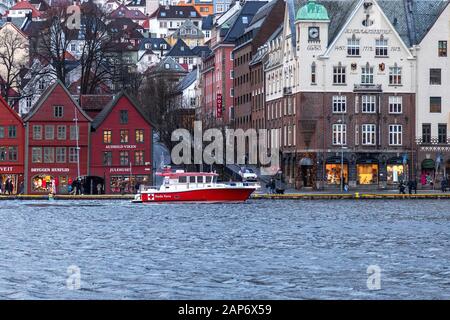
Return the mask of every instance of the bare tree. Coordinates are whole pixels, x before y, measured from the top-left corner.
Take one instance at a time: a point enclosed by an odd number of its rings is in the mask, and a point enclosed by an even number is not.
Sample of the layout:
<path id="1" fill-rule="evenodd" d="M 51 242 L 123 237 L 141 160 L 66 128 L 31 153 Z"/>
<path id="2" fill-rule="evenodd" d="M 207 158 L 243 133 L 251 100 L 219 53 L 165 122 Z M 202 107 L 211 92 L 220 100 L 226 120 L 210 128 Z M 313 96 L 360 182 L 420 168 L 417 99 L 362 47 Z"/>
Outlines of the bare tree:
<path id="1" fill-rule="evenodd" d="M 28 46 L 26 38 L 17 30 L 16 32 L 10 29 L 6 25 L 1 29 L 0 38 L 0 62 L 2 66 L 3 75 L 2 73 L 3 82 L 2 95 L 8 102 L 8 96 L 11 88 L 16 88 L 20 79 L 20 74 L 23 68 L 25 68 L 28 62 L 27 52 Z"/>

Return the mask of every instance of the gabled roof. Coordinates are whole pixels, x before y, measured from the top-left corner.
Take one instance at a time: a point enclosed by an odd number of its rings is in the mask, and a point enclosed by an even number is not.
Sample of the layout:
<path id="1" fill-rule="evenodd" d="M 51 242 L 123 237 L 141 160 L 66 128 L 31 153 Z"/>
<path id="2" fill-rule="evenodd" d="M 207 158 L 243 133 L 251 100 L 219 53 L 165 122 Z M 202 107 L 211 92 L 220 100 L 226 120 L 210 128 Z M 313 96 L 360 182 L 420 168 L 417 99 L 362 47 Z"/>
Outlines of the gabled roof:
<path id="1" fill-rule="evenodd" d="M 251 21 L 259 9 L 264 6 L 268 2 L 264 1 L 247 1 L 240 10 L 237 15 L 234 21 L 230 27 L 223 41 L 225 43 L 234 43 L 236 39 L 244 33 L 246 28 L 249 26 Z"/>
<path id="2" fill-rule="evenodd" d="M 83 110 L 90 111 L 96 111 L 101 110 L 107 105 L 115 98 L 112 94 L 88 94 L 86 95 L 81 95 L 80 98 L 80 106 L 81 106 Z"/>
<path id="3" fill-rule="evenodd" d="M 147 16 L 143 14 L 140 10 L 132 9 L 127 8 L 125 5 L 121 4 L 116 10 L 112 11 L 109 17 L 113 19 L 122 18 L 129 18 L 135 20 L 143 20 L 147 19 Z"/>
<path id="4" fill-rule="evenodd" d="M 178 5 L 168 6 L 160 5 L 157 10 L 150 15 L 150 18 L 167 19 L 202 19 L 202 16 L 198 12 L 194 6 L 176 6 Z"/>
<path id="5" fill-rule="evenodd" d="M 166 56 L 152 69 L 156 72 L 178 72 L 185 73 L 186 71 L 180 64 L 171 57 L 170 56 Z"/>
<path id="6" fill-rule="evenodd" d="M 63 83 L 59 80 L 58 80 L 50 86 L 39 98 L 38 100 L 23 120 L 25 122 L 29 121 L 36 113 L 41 107 L 43 104 L 57 87 L 62 87 L 64 91 L 68 97 L 75 105 L 78 110 L 88 121 L 92 121 L 92 120 L 79 105 L 73 98 L 69 91 L 68 90 Z"/>
<path id="7" fill-rule="evenodd" d="M 100 113 L 96 116 L 92 123 L 92 128 L 95 129 L 99 128 L 100 126 L 107 117 L 118 103 L 119 100 L 123 97 L 124 97 L 130 101 L 130 102 L 133 106 L 143 118 L 146 122 L 150 124 L 153 128 L 155 127 L 154 123 L 148 119 L 144 112 L 142 108 L 129 94 L 124 91 L 121 91 L 108 105 L 104 107 Z"/>
<path id="8" fill-rule="evenodd" d="M 186 19 L 181 25 L 171 36 L 174 38 L 200 38 L 200 39 L 204 38 L 204 35 L 201 29 L 193 24 L 193 23 L 190 19 Z M 194 31 L 195 29 L 195 33 L 194 35 Z"/>
<path id="9" fill-rule="evenodd" d="M 191 50 L 195 56 L 204 57 L 208 56 L 212 52 L 209 46 L 197 46 L 191 49 Z"/>
<path id="10" fill-rule="evenodd" d="M 176 93 L 180 93 L 182 92 L 195 82 L 197 79 L 198 70 L 197 69 L 193 69 L 192 71 L 187 74 L 184 78 L 180 80 L 180 82 L 176 85 L 175 90 Z"/>
<path id="11" fill-rule="evenodd" d="M 166 55 L 167 56 L 172 56 L 176 57 L 185 56 L 195 56 L 195 55 L 190 48 L 182 39 L 178 39 L 174 46 L 172 48 Z"/>
<path id="12" fill-rule="evenodd" d="M 149 43 L 150 43 L 150 49 L 154 51 L 161 51 L 161 45 L 166 45 L 166 49 L 162 49 L 163 50 L 169 50 L 172 48 L 171 47 L 164 38 L 146 38 L 141 40 L 139 50 L 144 50 L 148 49 L 144 46 Z"/>
<path id="13" fill-rule="evenodd" d="M 21 1 L 17 3 L 14 6 L 9 9 L 9 11 L 16 10 L 31 10 L 32 14 L 32 17 L 35 18 L 39 17 L 43 14 L 37 10 L 32 4 L 27 1 Z"/>
<path id="14" fill-rule="evenodd" d="M 209 16 L 204 16 L 202 19 L 202 30 L 212 30 L 214 23 L 214 15 L 207 15 Z"/>
<path id="15" fill-rule="evenodd" d="M 23 123 L 23 121 L 22 119 L 16 111 L 12 109 L 4 99 L 1 95 L 0 97 L 0 108 L 2 107 L 8 110 L 19 122 Z"/>

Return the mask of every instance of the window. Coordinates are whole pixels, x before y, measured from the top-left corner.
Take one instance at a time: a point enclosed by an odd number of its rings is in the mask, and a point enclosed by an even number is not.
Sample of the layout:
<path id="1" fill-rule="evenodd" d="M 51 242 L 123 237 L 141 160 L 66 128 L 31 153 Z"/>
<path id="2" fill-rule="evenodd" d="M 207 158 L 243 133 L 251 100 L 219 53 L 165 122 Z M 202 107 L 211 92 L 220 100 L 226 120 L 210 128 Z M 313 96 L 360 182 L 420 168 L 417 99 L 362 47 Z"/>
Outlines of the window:
<path id="1" fill-rule="evenodd" d="M 0 161 L 4 162 L 5 160 L 6 162 L 7 154 L 6 147 L 0 147 Z"/>
<path id="2" fill-rule="evenodd" d="M 389 145 L 402 145 L 402 125 L 389 125 Z"/>
<path id="3" fill-rule="evenodd" d="M 438 143 L 447 143 L 447 124 L 438 124 Z"/>
<path id="4" fill-rule="evenodd" d="M 69 150 L 69 161 L 70 163 L 74 163 L 78 162 L 78 151 L 76 147 L 70 147 Z"/>
<path id="5" fill-rule="evenodd" d="M 77 140 L 79 136 L 78 129 L 78 127 L 76 126 L 70 126 L 70 140 Z"/>
<path id="6" fill-rule="evenodd" d="M 441 69 L 430 69 L 430 85 L 441 85 Z"/>
<path id="7" fill-rule="evenodd" d="M 230 96 L 233 97 L 234 97 L 234 88 L 230 88 Z"/>
<path id="8" fill-rule="evenodd" d="M 66 127 L 65 125 L 59 126 L 57 126 L 57 139 L 60 140 L 66 140 Z"/>
<path id="9" fill-rule="evenodd" d="M 346 145 L 346 124 L 333 124 L 333 135 L 332 139 L 333 145 Z"/>
<path id="10" fill-rule="evenodd" d="M 376 96 L 372 95 L 366 95 L 362 96 L 362 112 L 365 113 L 375 113 L 376 111 Z"/>
<path id="11" fill-rule="evenodd" d="M 5 136 L 4 134 L 5 130 L 4 132 L 4 127 L 0 126 L 0 138 L 4 138 Z"/>
<path id="12" fill-rule="evenodd" d="M 17 127 L 14 125 L 10 125 L 12 126 L 8 126 L 8 138 L 16 138 L 17 136 Z"/>
<path id="13" fill-rule="evenodd" d="M 129 137 L 128 130 L 120 130 L 120 142 L 123 143 L 128 143 L 129 139 Z"/>
<path id="14" fill-rule="evenodd" d="M 104 152 L 103 155 L 103 165 L 106 166 L 111 166 L 112 164 L 112 152 Z"/>
<path id="15" fill-rule="evenodd" d="M 44 147 L 44 163 L 54 163 L 54 148 L 52 147 Z"/>
<path id="16" fill-rule="evenodd" d="M 39 90 L 44 90 L 45 88 L 45 81 L 44 79 L 40 79 L 38 82 L 38 86 Z"/>
<path id="17" fill-rule="evenodd" d="M 63 106 L 54 106 L 54 117 L 57 118 L 62 118 L 63 116 Z"/>
<path id="18" fill-rule="evenodd" d="M 141 151 L 135 151 L 135 155 L 134 153 L 135 159 L 135 165 L 144 165 L 144 151 L 140 150 Z"/>
<path id="19" fill-rule="evenodd" d="M 127 151 L 121 151 L 120 154 L 120 165 L 125 166 L 129 165 L 129 152 Z"/>
<path id="20" fill-rule="evenodd" d="M 31 108 L 32 104 L 32 99 L 31 97 L 27 97 L 26 100 L 26 109 L 29 110 Z"/>
<path id="21" fill-rule="evenodd" d="M 56 162 L 59 163 L 65 163 L 66 161 L 66 149 L 67 151 L 66 147 L 56 147 Z"/>
<path id="22" fill-rule="evenodd" d="M 104 130 L 103 133 L 103 143 L 107 144 L 111 144 L 112 142 L 112 131 L 110 130 Z"/>
<path id="23" fill-rule="evenodd" d="M 430 97 L 430 113 L 440 113 L 441 111 L 441 97 Z"/>
<path id="24" fill-rule="evenodd" d="M 373 72 L 374 68 L 371 66 L 367 64 L 365 67 L 362 67 L 361 79 L 361 83 L 364 84 L 373 84 L 373 80 L 374 80 L 373 76 Z"/>
<path id="25" fill-rule="evenodd" d="M 333 96 L 333 113 L 345 113 L 346 111 L 346 96 L 342 96 L 342 95 L 340 96 Z"/>
<path id="26" fill-rule="evenodd" d="M 343 66 L 339 65 L 334 67 L 333 68 L 333 84 L 345 84 L 346 82 L 346 68 Z"/>
<path id="27" fill-rule="evenodd" d="M 230 79 L 234 79 L 234 70 L 230 70 Z"/>
<path id="28" fill-rule="evenodd" d="M 362 144 L 365 145 L 375 145 L 376 132 L 375 125 L 376 124 L 363 124 L 362 127 Z"/>
<path id="29" fill-rule="evenodd" d="M 382 37 L 380 39 L 376 39 L 375 48 L 375 55 L 378 56 L 388 56 L 388 41 Z"/>
<path id="30" fill-rule="evenodd" d="M 353 35 L 354 36 L 350 39 L 348 39 L 347 51 L 347 55 L 350 56 L 359 56 L 360 54 L 360 40 L 358 39 Z"/>
<path id="31" fill-rule="evenodd" d="M 42 163 L 42 148 L 38 147 L 33 147 L 32 150 L 32 162 L 35 163 Z"/>
<path id="32" fill-rule="evenodd" d="M 422 124 L 422 142 L 425 143 L 431 143 L 431 124 Z"/>
<path id="33" fill-rule="evenodd" d="M 135 137 L 136 143 L 143 143 L 144 141 L 144 130 L 142 129 L 136 129 L 135 132 Z"/>
<path id="34" fill-rule="evenodd" d="M 16 146 L 11 146 L 9 147 L 8 148 L 8 161 L 17 161 L 18 159 L 18 150 Z"/>
<path id="35" fill-rule="evenodd" d="M 447 57 L 447 41 L 438 41 L 438 56 L 441 57 Z"/>
<path id="36" fill-rule="evenodd" d="M 52 125 L 46 125 L 45 128 L 45 140 L 53 140 L 54 138 L 54 126 Z"/>
<path id="37" fill-rule="evenodd" d="M 120 110 L 120 124 L 127 124 L 128 122 L 128 111 L 126 110 Z"/>
<path id="38" fill-rule="evenodd" d="M 399 114 L 397 113 L 402 113 L 402 96 L 389 96 L 389 113 L 394 113 Z"/>
<path id="39" fill-rule="evenodd" d="M 392 85 L 401 85 L 401 78 L 402 68 L 397 66 L 398 65 L 394 65 L 394 67 L 390 67 L 389 70 L 389 84 Z"/>
<path id="40" fill-rule="evenodd" d="M 33 140 L 42 140 L 42 126 L 40 125 L 37 125 L 33 126 Z"/>
<path id="41" fill-rule="evenodd" d="M 316 84 L 316 64 L 313 62 L 311 66 L 311 82 L 312 84 Z"/>

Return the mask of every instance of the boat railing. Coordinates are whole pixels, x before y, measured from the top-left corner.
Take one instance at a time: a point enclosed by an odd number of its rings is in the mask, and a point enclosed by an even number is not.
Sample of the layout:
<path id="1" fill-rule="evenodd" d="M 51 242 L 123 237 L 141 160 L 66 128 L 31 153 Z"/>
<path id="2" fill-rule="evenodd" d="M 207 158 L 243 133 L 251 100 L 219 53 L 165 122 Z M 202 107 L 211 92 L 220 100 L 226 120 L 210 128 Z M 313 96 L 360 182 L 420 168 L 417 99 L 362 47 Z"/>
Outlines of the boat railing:
<path id="1" fill-rule="evenodd" d="M 139 189 L 139 192 L 142 192 L 140 193 L 152 190 L 159 190 L 159 187 L 155 186 L 149 186 L 141 185 Z"/>

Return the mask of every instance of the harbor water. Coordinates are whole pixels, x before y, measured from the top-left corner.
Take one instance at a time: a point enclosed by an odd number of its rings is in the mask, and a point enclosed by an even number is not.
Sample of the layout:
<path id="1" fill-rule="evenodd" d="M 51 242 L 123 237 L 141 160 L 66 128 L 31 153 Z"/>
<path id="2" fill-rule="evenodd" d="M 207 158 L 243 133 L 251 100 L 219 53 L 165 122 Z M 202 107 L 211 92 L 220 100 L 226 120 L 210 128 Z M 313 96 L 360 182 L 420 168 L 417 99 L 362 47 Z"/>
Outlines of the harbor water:
<path id="1" fill-rule="evenodd" d="M 17 201 L 0 201 L 0 298 L 7 299 L 424 299 L 450 299 L 450 200 L 318 200 L 306 201 L 284 200 L 251 200 L 242 204 L 132 204 L 128 201 Z M 378 287 L 367 285 L 374 269 L 380 269 Z"/>

